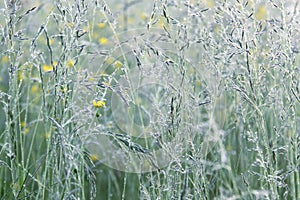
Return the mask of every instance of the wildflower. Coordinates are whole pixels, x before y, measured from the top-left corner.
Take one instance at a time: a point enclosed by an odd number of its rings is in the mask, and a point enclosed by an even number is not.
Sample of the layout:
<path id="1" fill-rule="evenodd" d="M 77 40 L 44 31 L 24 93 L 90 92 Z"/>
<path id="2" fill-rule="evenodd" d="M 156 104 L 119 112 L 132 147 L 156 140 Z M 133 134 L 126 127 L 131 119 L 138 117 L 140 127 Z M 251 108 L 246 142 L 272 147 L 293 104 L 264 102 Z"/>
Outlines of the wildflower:
<path id="1" fill-rule="evenodd" d="M 94 162 L 98 160 L 98 156 L 94 154 L 91 154 L 90 157 L 90 159 Z"/>
<path id="2" fill-rule="evenodd" d="M 27 123 L 24 121 L 21 122 L 21 127 L 24 128 L 25 127 Z"/>
<path id="3" fill-rule="evenodd" d="M 215 5 L 215 0 L 204 0 L 205 5 L 209 8 L 213 8 Z"/>
<path id="4" fill-rule="evenodd" d="M 103 45 L 107 44 L 108 43 L 108 39 L 104 37 L 102 37 L 99 39 L 99 43 Z"/>
<path id="5" fill-rule="evenodd" d="M 53 71 L 53 67 L 54 66 L 50 65 L 43 64 L 42 67 L 43 71 L 48 72 Z"/>
<path id="6" fill-rule="evenodd" d="M 49 40 L 49 44 L 52 45 L 53 45 L 54 41 L 51 37 Z"/>
<path id="7" fill-rule="evenodd" d="M 75 62 L 75 61 L 71 59 L 72 60 L 67 61 L 67 67 L 71 67 L 70 68 L 74 66 Z"/>
<path id="8" fill-rule="evenodd" d="M 98 23 L 97 26 L 101 29 L 105 27 L 107 25 L 105 23 L 101 22 L 102 23 Z"/>
<path id="9" fill-rule="evenodd" d="M 97 108 L 101 108 L 105 106 L 105 102 L 104 101 L 100 101 L 99 99 L 99 101 L 93 100 L 93 106 Z"/>
<path id="10" fill-rule="evenodd" d="M 44 135 L 45 140 L 46 139 L 50 139 L 51 135 L 51 132 L 46 132 Z"/>
<path id="11" fill-rule="evenodd" d="M 28 129 L 27 127 L 23 129 L 23 134 L 26 135 L 29 133 L 29 127 Z"/>
<path id="12" fill-rule="evenodd" d="M 7 63 L 9 60 L 8 56 L 4 55 L 1 60 L 2 63 Z"/>
<path id="13" fill-rule="evenodd" d="M 19 70 L 17 74 L 18 74 L 18 80 L 21 81 L 25 78 L 23 70 Z"/>
<path id="14" fill-rule="evenodd" d="M 122 63 L 120 61 L 116 61 L 114 64 L 115 68 L 120 69 L 122 67 Z"/>
<path id="15" fill-rule="evenodd" d="M 255 13 L 254 16 L 257 20 L 263 20 L 267 18 L 267 10 L 265 5 L 262 5 L 257 8 Z"/>
<path id="16" fill-rule="evenodd" d="M 25 126 L 27 126 L 27 123 L 24 121 L 22 121 L 21 124 L 22 130 L 24 135 L 27 135 L 29 132 L 29 128 Z"/>
<path id="17" fill-rule="evenodd" d="M 33 94 L 37 92 L 39 88 L 38 85 L 33 85 L 30 90 L 30 93 Z"/>

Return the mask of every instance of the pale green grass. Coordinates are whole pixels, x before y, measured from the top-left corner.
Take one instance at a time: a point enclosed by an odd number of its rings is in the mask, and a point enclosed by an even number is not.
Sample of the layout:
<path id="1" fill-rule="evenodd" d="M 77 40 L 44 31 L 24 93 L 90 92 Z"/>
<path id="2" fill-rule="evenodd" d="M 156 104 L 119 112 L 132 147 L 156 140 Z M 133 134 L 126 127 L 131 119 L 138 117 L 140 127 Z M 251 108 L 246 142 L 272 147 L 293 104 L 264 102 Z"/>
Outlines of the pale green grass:
<path id="1" fill-rule="evenodd" d="M 37 2 L 2 0 L 0 7 L 0 199 L 300 199 L 300 59 L 299 6 L 297 1 L 272 0 L 263 2 L 245 0 L 165 1 L 65 1 L 61 0 Z M 134 75 L 139 74 L 156 74 L 157 80 L 165 88 L 158 87 L 141 94 L 134 88 L 142 83 Z M 136 156 L 152 167 L 152 172 L 128 173 L 129 165 L 120 155 Z M 113 142 L 122 154 L 117 155 L 114 151 L 110 152 L 97 139 L 104 137 Z M 153 134 L 146 139 L 138 137 L 142 126 L 149 128 Z M 124 170 L 114 169 L 105 165 L 116 158 Z M 155 151 L 163 149 L 168 157 L 155 160 Z M 117 106 L 122 102 L 130 108 L 126 114 Z M 168 165 L 157 168 L 157 162 L 169 158 Z M 122 121 L 127 114 L 131 117 L 129 121 Z M 157 101 L 148 100 L 150 96 Z M 133 167 L 140 167 L 135 163 Z"/>

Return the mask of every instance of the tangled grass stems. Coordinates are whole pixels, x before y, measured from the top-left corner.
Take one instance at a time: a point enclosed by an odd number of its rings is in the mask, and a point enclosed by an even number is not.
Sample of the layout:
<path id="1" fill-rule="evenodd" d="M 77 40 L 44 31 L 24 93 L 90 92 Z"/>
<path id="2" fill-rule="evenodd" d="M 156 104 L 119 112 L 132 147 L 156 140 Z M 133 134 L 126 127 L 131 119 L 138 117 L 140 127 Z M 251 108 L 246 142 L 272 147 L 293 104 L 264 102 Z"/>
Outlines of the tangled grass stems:
<path id="1" fill-rule="evenodd" d="M 0 3 L 0 44 L 1 72 L 0 87 L 0 196 L 5 199 L 176 199 L 300 199 L 299 148 L 300 117 L 299 26 L 299 3 L 276 0 L 262 2 L 246 0 L 165 1 L 86 1 L 72 0 L 40 1 L 35 4 L 21 0 L 5 0 Z"/>

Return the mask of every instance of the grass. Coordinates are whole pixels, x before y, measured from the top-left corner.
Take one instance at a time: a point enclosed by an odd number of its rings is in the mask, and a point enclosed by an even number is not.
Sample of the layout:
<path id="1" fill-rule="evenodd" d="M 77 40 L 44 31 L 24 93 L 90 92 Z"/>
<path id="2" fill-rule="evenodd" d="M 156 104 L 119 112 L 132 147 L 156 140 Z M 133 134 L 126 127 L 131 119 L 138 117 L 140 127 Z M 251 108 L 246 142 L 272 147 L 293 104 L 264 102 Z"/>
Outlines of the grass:
<path id="1" fill-rule="evenodd" d="M 5 0 L 0 3 L 0 125 L 0 199 L 300 199 L 300 104 L 299 5 L 297 1 L 272 0 L 263 2 L 253 0 L 153 1 L 81 1 L 75 0 L 35 1 Z"/>

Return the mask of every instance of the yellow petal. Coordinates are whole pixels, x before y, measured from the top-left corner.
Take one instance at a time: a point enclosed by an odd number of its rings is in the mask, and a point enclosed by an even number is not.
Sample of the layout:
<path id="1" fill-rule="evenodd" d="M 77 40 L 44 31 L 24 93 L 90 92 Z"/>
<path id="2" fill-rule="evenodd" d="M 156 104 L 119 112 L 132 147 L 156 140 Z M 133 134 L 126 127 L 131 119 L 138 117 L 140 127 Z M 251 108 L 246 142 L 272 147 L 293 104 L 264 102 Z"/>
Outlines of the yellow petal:
<path id="1" fill-rule="evenodd" d="M 75 62 L 74 60 L 69 60 L 67 63 L 67 67 L 71 67 L 70 68 L 74 66 Z"/>
<path id="2" fill-rule="evenodd" d="M 33 85 L 30 90 L 30 93 L 33 94 L 37 92 L 39 88 L 38 85 Z"/>
<path id="3" fill-rule="evenodd" d="M 115 68 L 120 69 L 122 67 L 122 63 L 120 61 L 116 61 L 114 64 Z"/>
<path id="4" fill-rule="evenodd" d="M 43 71 L 48 72 L 53 71 L 53 66 L 44 64 L 43 66 L 42 64 L 42 67 Z"/>
<path id="5" fill-rule="evenodd" d="M 107 25 L 105 23 L 101 22 L 102 23 L 98 23 L 97 26 L 101 29 L 105 27 Z"/>
<path id="6" fill-rule="evenodd" d="M 108 39 L 104 37 L 102 37 L 99 39 L 99 43 L 104 45 L 108 43 Z"/>
<path id="7" fill-rule="evenodd" d="M 98 156 L 94 154 L 92 154 L 91 156 L 90 154 L 90 159 L 94 162 L 98 160 Z"/>
<path id="8" fill-rule="evenodd" d="M 8 55 L 7 57 L 6 55 L 2 57 L 1 62 L 3 63 L 7 63 L 9 60 Z"/>
<path id="9" fill-rule="evenodd" d="M 211 8 L 215 7 L 215 0 L 204 0 L 205 5 L 209 8 Z"/>
<path id="10" fill-rule="evenodd" d="M 255 12 L 254 17 L 258 20 L 265 20 L 267 17 L 267 10 L 265 5 L 262 5 L 258 7 Z"/>
<path id="11" fill-rule="evenodd" d="M 105 102 L 103 101 L 99 101 L 93 100 L 93 106 L 97 108 L 103 108 L 101 107 L 105 106 Z"/>

